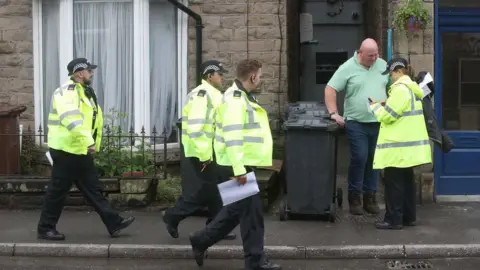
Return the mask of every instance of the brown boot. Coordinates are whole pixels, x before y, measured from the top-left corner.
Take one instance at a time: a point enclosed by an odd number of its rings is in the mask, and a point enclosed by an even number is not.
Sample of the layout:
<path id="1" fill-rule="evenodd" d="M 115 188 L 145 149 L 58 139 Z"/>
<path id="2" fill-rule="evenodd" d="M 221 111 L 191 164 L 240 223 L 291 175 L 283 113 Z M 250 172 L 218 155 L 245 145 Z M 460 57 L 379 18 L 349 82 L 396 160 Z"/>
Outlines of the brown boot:
<path id="1" fill-rule="evenodd" d="M 378 214 L 380 211 L 380 209 L 377 203 L 376 198 L 376 193 L 374 192 L 368 192 L 363 194 L 363 207 L 366 212 L 372 214 Z"/>
<path id="2" fill-rule="evenodd" d="M 349 210 L 352 215 L 363 215 L 362 204 L 361 202 L 361 198 L 360 194 L 353 192 L 349 192 L 348 196 L 349 204 Z"/>

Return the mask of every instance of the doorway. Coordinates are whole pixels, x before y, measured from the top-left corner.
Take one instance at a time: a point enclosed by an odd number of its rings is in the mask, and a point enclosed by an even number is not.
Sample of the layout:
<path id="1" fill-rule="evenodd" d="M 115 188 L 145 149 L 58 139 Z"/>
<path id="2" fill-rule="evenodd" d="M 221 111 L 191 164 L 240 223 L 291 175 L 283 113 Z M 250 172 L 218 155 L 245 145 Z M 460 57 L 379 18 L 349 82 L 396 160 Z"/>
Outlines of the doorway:
<path id="1" fill-rule="evenodd" d="M 435 46 L 435 109 L 437 116 L 441 121 L 442 128 L 446 131 L 455 143 L 455 147 L 450 153 L 443 153 L 435 148 L 435 194 L 438 200 L 480 200 L 480 167 L 477 163 L 480 159 L 480 80 L 478 74 L 480 67 L 480 13 L 478 9 L 443 8 L 438 10 Z"/>
<path id="2" fill-rule="evenodd" d="M 363 1 L 320 0 L 304 0 L 301 9 L 301 13 L 307 13 L 312 14 L 313 32 L 313 41 L 300 44 L 300 57 L 301 61 L 300 66 L 300 101 L 316 101 L 324 103 L 324 90 L 326 85 L 331 77 L 341 64 L 353 56 L 355 51 L 365 36 Z M 344 92 L 338 93 L 337 105 L 340 114 L 343 114 Z"/>

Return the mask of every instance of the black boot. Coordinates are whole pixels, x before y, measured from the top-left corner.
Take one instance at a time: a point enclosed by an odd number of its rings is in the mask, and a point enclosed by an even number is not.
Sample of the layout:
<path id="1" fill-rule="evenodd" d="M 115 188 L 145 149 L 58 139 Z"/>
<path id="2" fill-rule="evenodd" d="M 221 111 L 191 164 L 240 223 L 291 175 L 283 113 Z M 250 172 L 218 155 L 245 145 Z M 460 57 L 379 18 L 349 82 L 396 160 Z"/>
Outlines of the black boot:
<path id="1" fill-rule="evenodd" d="M 178 230 L 177 226 L 172 224 L 172 222 L 171 222 L 167 219 L 165 215 L 164 215 L 162 219 L 166 225 L 167 232 L 171 235 L 172 238 L 178 238 L 179 236 Z"/>
<path id="2" fill-rule="evenodd" d="M 43 232 L 39 232 L 37 233 L 37 237 L 38 239 L 54 241 L 61 241 L 65 240 L 65 235 L 55 230 L 49 230 L 51 231 Z"/>
<path id="3" fill-rule="evenodd" d="M 399 230 L 403 229 L 403 226 L 401 225 L 394 225 L 388 222 L 387 222 L 381 221 L 383 222 L 377 222 L 375 225 L 377 229 L 382 230 Z"/>
<path id="4" fill-rule="evenodd" d="M 268 260 L 264 260 L 266 261 L 257 267 L 255 268 L 246 268 L 249 270 L 281 270 L 281 266 L 277 264 L 273 263 Z"/>
<path id="5" fill-rule="evenodd" d="M 204 262 L 204 254 L 206 250 L 202 248 L 198 240 L 195 235 L 196 234 L 191 234 L 190 233 L 189 238 L 191 245 L 194 258 L 196 262 L 199 267 L 203 266 Z"/>
<path id="6" fill-rule="evenodd" d="M 111 237 L 118 237 L 124 228 L 125 229 L 131 225 L 135 220 L 135 219 L 132 215 L 131 217 L 123 218 L 123 219 L 110 233 Z"/>
<path id="7" fill-rule="evenodd" d="M 374 192 L 365 192 L 363 196 L 363 208 L 367 213 L 374 214 L 378 214 L 380 211 L 380 209 L 377 203 L 376 197 L 376 193 Z"/>
<path id="8" fill-rule="evenodd" d="M 362 205 L 361 201 L 361 197 L 359 193 L 353 192 L 349 192 L 348 196 L 349 206 L 349 210 L 352 215 L 363 215 Z"/>

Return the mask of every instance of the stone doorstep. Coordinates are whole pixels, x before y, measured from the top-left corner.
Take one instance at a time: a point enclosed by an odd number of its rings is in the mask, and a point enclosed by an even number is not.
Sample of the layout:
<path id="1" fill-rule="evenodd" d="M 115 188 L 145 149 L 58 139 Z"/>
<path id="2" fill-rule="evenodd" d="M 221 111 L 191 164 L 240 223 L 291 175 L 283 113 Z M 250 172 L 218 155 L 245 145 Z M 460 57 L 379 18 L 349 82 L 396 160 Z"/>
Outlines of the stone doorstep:
<path id="1" fill-rule="evenodd" d="M 0 178 L 0 194 L 3 193 L 41 193 L 45 192 L 48 185 L 50 179 L 46 178 Z M 119 191 L 119 184 L 117 179 L 99 179 L 105 192 L 114 192 Z M 78 192 L 78 189 L 74 184 L 69 192 Z"/>
<path id="2" fill-rule="evenodd" d="M 278 195 L 279 189 L 278 189 L 280 184 L 278 180 L 278 173 L 275 171 L 267 169 L 257 169 L 255 173 L 256 173 L 257 181 L 259 185 L 260 193 L 263 203 L 264 211 L 268 211 L 268 209 L 275 200 L 277 195 Z"/>
<path id="3" fill-rule="evenodd" d="M 137 179 L 131 178 L 133 179 L 120 179 L 119 181 L 120 191 L 121 193 L 132 194 L 137 194 L 146 193 L 149 188 L 151 187 L 152 183 L 152 179 Z"/>
<path id="4" fill-rule="evenodd" d="M 417 180 L 417 190 L 417 194 L 418 202 L 423 204 L 424 203 L 434 203 L 434 173 L 432 172 L 426 172 L 428 173 L 423 173 L 416 178 Z"/>
<path id="5" fill-rule="evenodd" d="M 131 194 L 127 193 L 111 193 L 107 195 L 107 199 L 109 200 L 113 207 L 121 208 L 130 207 L 145 207 L 149 205 L 154 199 L 156 194 L 156 187 L 151 186 L 147 188 L 145 193 L 135 193 Z"/>

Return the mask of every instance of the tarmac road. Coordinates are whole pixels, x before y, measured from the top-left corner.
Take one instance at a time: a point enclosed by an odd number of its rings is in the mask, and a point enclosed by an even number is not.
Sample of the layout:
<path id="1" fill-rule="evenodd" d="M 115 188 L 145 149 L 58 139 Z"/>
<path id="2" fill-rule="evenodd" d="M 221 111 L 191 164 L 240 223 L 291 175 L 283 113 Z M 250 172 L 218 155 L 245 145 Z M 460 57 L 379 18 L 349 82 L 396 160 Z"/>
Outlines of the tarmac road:
<path id="1" fill-rule="evenodd" d="M 193 260 L 154 260 L 94 259 L 88 258 L 84 259 L 66 258 L 48 258 L 0 257 L 0 270 L 88 270 L 193 270 L 199 269 L 206 270 L 239 270 L 243 269 L 243 261 L 239 260 L 206 260 L 202 268 L 197 267 Z M 383 260 L 324 260 L 320 261 L 306 260 L 296 260 L 294 261 L 277 261 L 282 265 L 284 270 L 318 270 L 322 269 L 331 270 L 388 270 L 387 261 Z M 462 259 L 427 260 L 433 264 L 433 270 L 476 270 L 480 264 L 480 258 L 466 258 Z M 410 262 L 415 263 L 419 261 L 418 260 Z"/>

